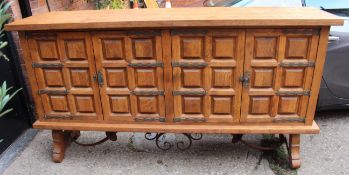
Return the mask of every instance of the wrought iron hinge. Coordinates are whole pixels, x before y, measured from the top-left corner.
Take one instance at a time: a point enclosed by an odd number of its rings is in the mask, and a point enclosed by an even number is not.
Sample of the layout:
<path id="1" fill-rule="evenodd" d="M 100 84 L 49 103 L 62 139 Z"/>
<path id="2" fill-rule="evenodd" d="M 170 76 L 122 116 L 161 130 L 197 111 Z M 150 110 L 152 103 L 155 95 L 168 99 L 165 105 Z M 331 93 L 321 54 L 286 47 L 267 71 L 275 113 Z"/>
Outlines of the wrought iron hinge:
<path id="1" fill-rule="evenodd" d="M 176 122 L 188 121 L 199 122 L 206 122 L 207 121 L 206 118 L 192 118 L 180 117 L 182 118 L 178 117 L 180 118 L 174 118 L 173 121 Z"/>
<path id="2" fill-rule="evenodd" d="M 164 91 L 131 91 L 131 94 L 136 95 L 158 95 L 163 96 L 164 95 Z"/>
<path id="3" fill-rule="evenodd" d="M 283 62 L 279 63 L 279 66 L 282 67 L 315 67 L 315 62 L 313 61 L 310 61 L 306 62 Z"/>
<path id="4" fill-rule="evenodd" d="M 148 117 L 137 117 L 133 119 L 135 120 L 133 121 L 140 122 L 150 122 L 154 121 L 165 122 L 166 120 L 166 118 L 164 117 L 160 117 L 156 118 L 152 117 L 146 118 Z"/>
<path id="5" fill-rule="evenodd" d="M 204 67 L 208 66 L 208 63 L 204 62 L 174 62 L 176 61 L 172 62 L 172 67 L 196 67 L 201 68 L 199 67 Z"/>
<path id="6" fill-rule="evenodd" d="M 93 77 L 94 81 L 96 81 L 100 87 L 103 86 L 104 81 L 102 72 L 100 71 L 98 71 Z"/>
<path id="7" fill-rule="evenodd" d="M 290 118 L 284 118 L 280 117 L 282 118 L 278 117 L 280 118 L 275 118 L 274 117 L 273 122 L 305 122 L 305 118 L 294 118 L 296 117 Z"/>
<path id="8" fill-rule="evenodd" d="M 277 91 L 276 90 L 275 95 L 281 96 L 279 95 L 286 95 L 284 96 L 291 95 L 295 95 L 304 96 L 302 95 L 306 96 L 310 96 L 310 92 L 311 93 L 308 89 L 307 91 Z"/>
<path id="9" fill-rule="evenodd" d="M 70 115 L 44 115 L 44 118 L 47 119 L 67 119 L 71 120 L 74 118 Z"/>
<path id="10" fill-rule="evenodd" d="M 239 81 L 243 83 L 241 84 L 245 87 L 248 87 L 249 86 L 250 76 L 250 72 L 245 72 L 244 75 L 240 76 L 239 80 L 241 80 Z"/>
<path id="11" fill-rule="evenodd" d="M 173 91 L 173 94 L 174 96 L 179 95 L 195 95 L 202 96 L 207 94 L 207 92 L 205 91 Z"/>
<path id="12" fill-rule="evenodd" d="M 156 62 L 152 63 L 129 63 L 128 66 L 131 67 L 163 67 L 163 62 Z"/>
<path id="13" fill-rule="evenodd" d="M 32 67 L 35 68 L 62 68 L 63 66 L 63 64 L 61 63 L 32 63 Z"/>
<path id="14" fill-rule="evenodd" d="M 67 90 L 50 90 L 42 89 L 44 90 L 40 90 L 39 89 L 38 94 L 42 95 L 40 94 L 50 94 L 61 95 L 65 95 L 69 93 L 69 91 Z"/>

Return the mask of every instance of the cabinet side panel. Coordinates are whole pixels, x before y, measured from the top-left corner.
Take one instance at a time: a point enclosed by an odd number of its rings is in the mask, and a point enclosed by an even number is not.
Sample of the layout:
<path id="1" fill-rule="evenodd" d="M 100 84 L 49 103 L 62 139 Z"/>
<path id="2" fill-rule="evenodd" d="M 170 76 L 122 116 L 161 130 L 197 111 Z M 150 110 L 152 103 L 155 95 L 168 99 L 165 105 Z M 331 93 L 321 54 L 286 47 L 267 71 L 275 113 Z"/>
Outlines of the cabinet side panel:
<path id="1" fill-rule="evenodd" d="M 316 64 L 314 72 L 313 81 L 312 81 L 310 98 L 307 112 L 306 117 L 306 125 L 311 125 L 313 121 L 315 113 L 318 97 L 322 75 L 324 65 L 326 57 L 327 48 L 328 42 L 328 38 L 330 27 L 321 27 L 319 43 L 316 59 Z"/>
<path id="2" fill-rule="evenodd" d="M 42 120 L 41 119 L 43 118 L 44 112 L 41 99 L 38 94 L 38 86 L 36 81 L 36 77 L 34 71 L 34 70 L 31 65 L 32 65 L 32 60 L 31 58 L 27 40 L 25 32 L 19 32 L 20 46 L 23 50 L 23 54 L 25 63 L 26 71 L 30 85 L 31 89 L 31 96 L 32 96 L 34 101 L 36 114 L 35 113 L 36 119 Z"/>

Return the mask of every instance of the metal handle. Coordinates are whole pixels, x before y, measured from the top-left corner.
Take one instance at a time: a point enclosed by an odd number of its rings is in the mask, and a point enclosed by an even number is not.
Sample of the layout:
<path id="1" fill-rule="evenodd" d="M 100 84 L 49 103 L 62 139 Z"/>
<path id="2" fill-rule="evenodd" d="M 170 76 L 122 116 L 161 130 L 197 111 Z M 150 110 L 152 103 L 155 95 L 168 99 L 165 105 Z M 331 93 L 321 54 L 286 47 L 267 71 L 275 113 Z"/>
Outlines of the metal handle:
<path id="1" fill-rule="evenodd" d="M 93 79 L 96 83 L 97 81 L 97 83 L 100 87 L 103 86 L 104 82 L 104 80 L 103 75 L 101 71 L 98 71 L 93 77 Z"/>
<path id="2" fill-rule="evenodd" d="M 205 91 L 173 91 L 173 94 L 174 96 L 179 95 L 195 95 L 202 96 L 207 94 L 207 92 Z"/>
<path id="3" fill-rule="evenodd" d="M 132 91 L 131 94 L 136 95 L 159 95 L 163 96 L 164 95 L 164 91 Z"/>
<path id="4" fill-rule="evenodd" d="M 245 72 L 244 75 L 240 76 L 239 80 L 240 78 L 240 82 L 242 82 L 242 84 L 244 87 L 248 87 L 249 85 L 250 77 L 250 73 L 249 72 Z"/>
<path id="5" fill-rule="evenodd" d="M 193 62 L 172 62 L 172 67 L 205 67 L 209 65 L 205 62 L 197 62 L 199 63 Z"/>
<path id="6" fill-rule="evenodd" d="M 161 62 L 155 62 L 153 63 L 129 63 L 128 66 L 131 67 L 163 67 L 163 63 Z"/>

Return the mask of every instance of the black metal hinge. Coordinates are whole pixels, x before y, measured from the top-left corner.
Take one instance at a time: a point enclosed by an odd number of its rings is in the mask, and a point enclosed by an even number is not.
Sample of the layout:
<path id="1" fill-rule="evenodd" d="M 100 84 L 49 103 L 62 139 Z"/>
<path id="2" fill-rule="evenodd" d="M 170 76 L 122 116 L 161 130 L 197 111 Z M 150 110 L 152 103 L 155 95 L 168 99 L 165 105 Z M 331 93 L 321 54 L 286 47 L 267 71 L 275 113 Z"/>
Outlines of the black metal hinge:
<path id="1" fill-rule="evenodd" d="M 42 89 L 44 90 L 40 90 L 39 89 L 38 94 L 42 95 L 40 94 L 50 94 L 61 95 L 65 95 L 69 93 L 69 91 L 67 90 L 52 90 Z"/>
<path id="2" fill-rule="evenodd" d="M 151 117 L 137 117 L 133 119 L 135 120 L 133 121 L 140 122 L 155 122 L 153 121 L 165 122 L 166 120 L 166 118 L 164 117 L 157 117 L 159 118 Z"/>
<path id="3" fill-rule="evenodd" d="M 47 119 L 67 119 L 71 120 L 74 118 L 70 115 L 44 115 L 44 118 Z"/>
<path id="4" fill-rule="evenodd" d="M 61 63 L 32 63 L 32 67 L 35 68 L 62 68 L 63 66 L 63 64 Z"/>
<path id="5" fill-rule="evenodd" d="M 136 95 L 158 95 L 163 96 L 164 95 L 164 91 L 131 91 L 131 94 Z"/>
<path id="6" fill-rule="evenodd" d="M 315 67 L 315 62 L 313 61 L 310 61 L 306 62 L 283 62 L 279 63 L 279 66 L 282 67 Z"/>
<path id="7" fill-rule="evenodd" d="M 176 122 L 188 121 L 199 122 L 205 122 L 206 120 L 206 118 L 191 118 L 181 117 L 177 117 L 179 118 L 174 118 L 173 121 Z"/>
<path id="8" fill-rule="evenodd" d="M 280 96 L 283 95 L 285 96 L 290 95 L 307 96 L 310 96 L 311 92 L 308 90 L 306 91 L 276 91 L 275 94 L 276 95 Z"/>

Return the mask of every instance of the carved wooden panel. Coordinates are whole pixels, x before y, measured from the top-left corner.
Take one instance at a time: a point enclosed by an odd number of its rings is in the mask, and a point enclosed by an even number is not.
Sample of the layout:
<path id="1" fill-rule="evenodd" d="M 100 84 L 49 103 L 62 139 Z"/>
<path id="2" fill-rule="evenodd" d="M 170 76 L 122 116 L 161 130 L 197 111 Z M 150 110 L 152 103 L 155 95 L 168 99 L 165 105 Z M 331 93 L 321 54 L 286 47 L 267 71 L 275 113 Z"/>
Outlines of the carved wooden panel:
<path id="1" fill-rule="evenodd" d="M 259 122 L 288 121 L 294 119 L 301 121 L 305 117 L 308 101 L 308 97 L 305 92 L 310 90 L 311 83 L 313 76 L 313 68 L 310 63 L 315 61 L 318 41 L 318 33 L 317 29 L 306 29 L 302 30 L 296 29 L 279 30 L 273 29 L 261 29 L 257 30 L 249 29 L 246 34 L 245 66 L 244 68 L 245 74 L 250 74 L 250 80 L 248 86 L 243 87 L 242 104 L 242 111 L 241 122 Z M 292 94 L 292 92 L 302 92 L 299 94 Z"/>
<path id="2" fill-rule="evenodd" d="M 92 82 L 92 78 L 95 73 L 95 69 L 90 37 L 88 33 L 78 32 L 71 33 L 65 32 L 63 33 L 33 33 L 28 36 L 28 40 L 32 59 L 35 64 L 42 65 L 34 68 L 38 85 L 38 89 L 42 92 L 41 95 L 46 117 L 48 118 L 63 117 L 67 117 L 78 120 L 103 120 L 102 111 L 100 105 L 98 87 Z"/>
<path id="3" fill-rule="evenodd" d="M 188 121 L 228 122 L 238 122 L 240 117 L 241 84 L 239 82 L 239 76 L 242 75 L 242 70 L 244 50 L 244 32 L 239 30 L 174 30 L 171 32 L 172 38 L 172 59 L 173 63 L 188 64 L 190 65 L 179 65 L 173 64 L 173 77 L 174 103 L 174 114 L 176 122 L 185 119 Z M 201 93 L 206 91 L 206 95 Z"/>
<path id="4" fill-rule="evenodd" d="M 165 117 L 165 110 L 164 97 L 160 95 L 147 94 L 137 94 L 137 92 L 144 92 L 164 91 L 163 86 L 163 67 L 145 66 L 139 66 L 139 64 L 150 64 L 162 62 L 161 36 L 157 33 L 152 33 L 145 31 L 135 31 L 133 32 L 98 32 L 94 33 L 93 38 L 94 51 L 96 58 L 96 62 L 97 70 L 102 72 L 105 83 L 100 87 L 100 91 L 104 115 L 106 120 L 112 120 L 124 122 L 132 122 L 137 118 L 154 118 Z M 137 66 L 132 66 L 128 64 L 134 64 Z"/>

